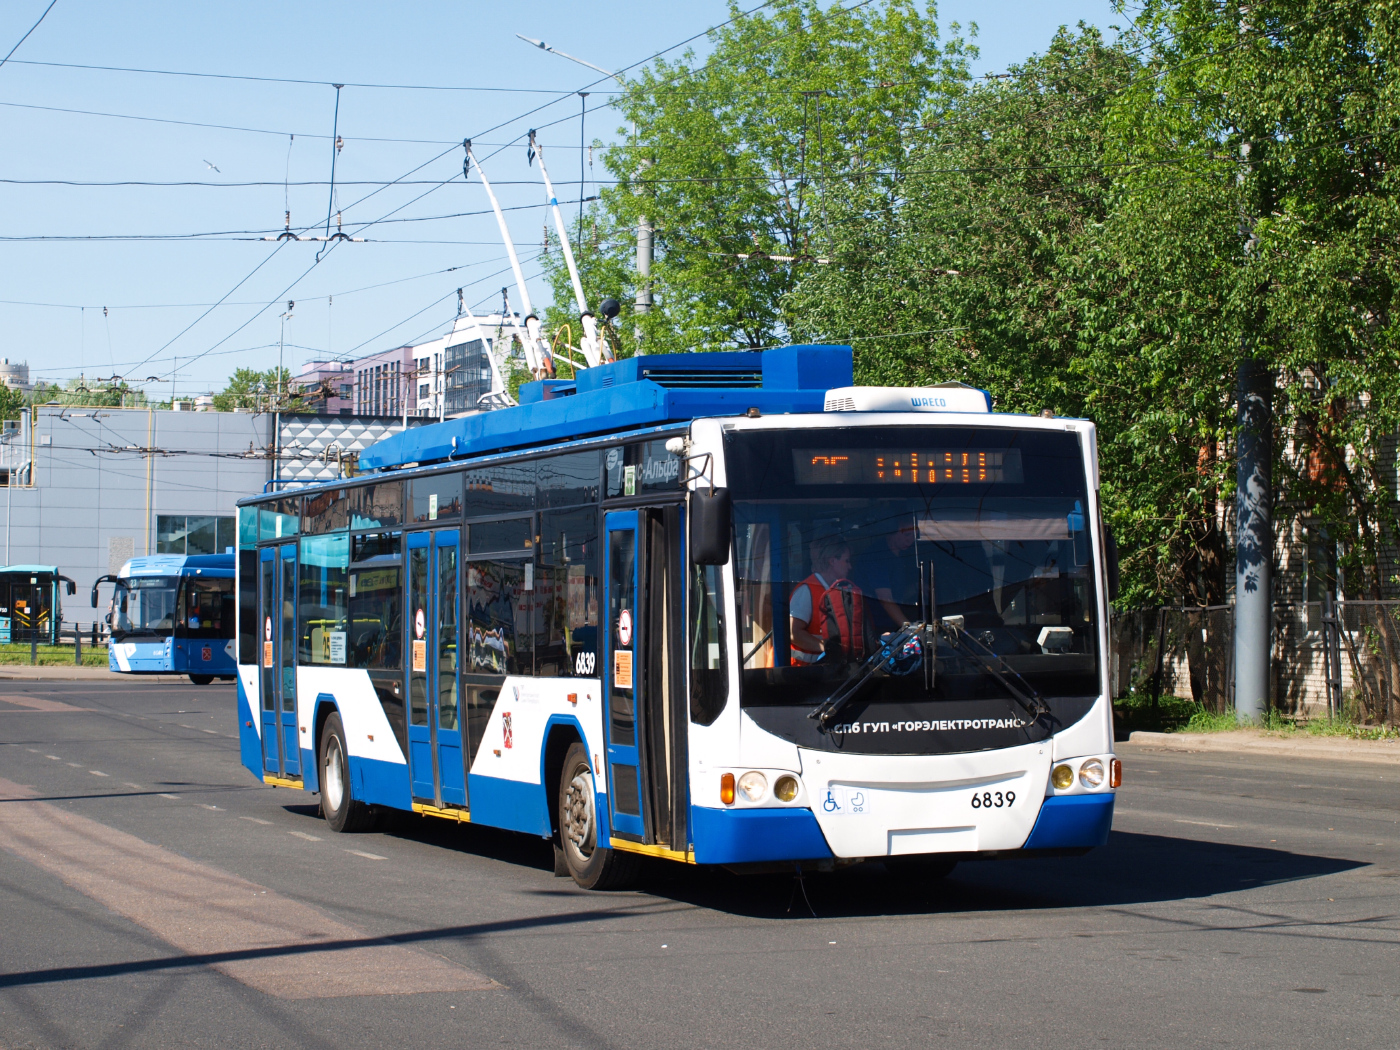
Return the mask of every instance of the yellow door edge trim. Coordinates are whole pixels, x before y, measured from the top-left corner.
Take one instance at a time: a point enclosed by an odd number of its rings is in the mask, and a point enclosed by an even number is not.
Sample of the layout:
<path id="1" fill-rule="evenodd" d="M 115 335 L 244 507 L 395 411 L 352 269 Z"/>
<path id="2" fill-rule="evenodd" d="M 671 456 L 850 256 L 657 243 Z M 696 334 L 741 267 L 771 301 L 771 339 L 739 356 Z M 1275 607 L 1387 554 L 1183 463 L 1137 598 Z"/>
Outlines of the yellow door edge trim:
<path id="1" fill-rule="evenodd" d="M 277 787 L 291 788 L 296 789 L 304 789 L 304 782 L 300 779 L 292 779 L 270 774 L 264 774 L 263 781 L 266 785 Z"/>
<path id="2" fill-rule="evenodd" d="M 684 863 L 695 864 L 693 848 L 683 851 L 677 851 L 661 845 L 648 845 L 614 837 L 610 839 L 611 848 Z"/>
<path id="3" fill-rule="evenodd" d="M 415 802 L 411 804 L 413 812 L 423 815 L 436 817 L 451 820 L 458 823 L 470 822 L 470 815 L 468 810 L 456 808 L 441 808 L 430 804 Z"/>

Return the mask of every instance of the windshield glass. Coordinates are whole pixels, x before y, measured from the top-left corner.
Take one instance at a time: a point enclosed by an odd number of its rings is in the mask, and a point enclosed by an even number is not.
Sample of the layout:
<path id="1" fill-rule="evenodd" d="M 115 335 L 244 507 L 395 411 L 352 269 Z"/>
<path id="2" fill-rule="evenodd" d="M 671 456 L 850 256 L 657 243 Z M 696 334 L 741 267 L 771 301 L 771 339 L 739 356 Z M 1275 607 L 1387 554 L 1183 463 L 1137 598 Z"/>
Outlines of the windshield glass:
<path id="1" fill-rule="evenodd" d="M 1098 693 L 1095 589 L 1085 511 L 1087 496 L 1083 459 L 1076 434 L 984 428 L 866 428 L 796 432 L 740 432 L 726 438 L 727 470 L 734 504 L 736 593 L 744 706 L 812 706 L 824 701 L 880 645 L 880 637 L 932 616 L 956 625 L 970 637 L 956 647 L 946 635 L 938 641 L 931 692 L 920 660 L 906 660 L 862 689 L 861 704 L 1005 700 L 1017 675 L 1045 697 L 1091 696 Z M 974 657 L 969 647 L 991 661 L 1000 678 Z"/>
<path id="2" fill-rule="evenodd" d="M 111 621 L 113 637 L 117 641 L 129 635 L 165 637 L 172 634 L 176 613 L 176 603 L 179 579 L 174 577 L 154 576 L 129 578 L 118 580 L 115 588 Z"/>

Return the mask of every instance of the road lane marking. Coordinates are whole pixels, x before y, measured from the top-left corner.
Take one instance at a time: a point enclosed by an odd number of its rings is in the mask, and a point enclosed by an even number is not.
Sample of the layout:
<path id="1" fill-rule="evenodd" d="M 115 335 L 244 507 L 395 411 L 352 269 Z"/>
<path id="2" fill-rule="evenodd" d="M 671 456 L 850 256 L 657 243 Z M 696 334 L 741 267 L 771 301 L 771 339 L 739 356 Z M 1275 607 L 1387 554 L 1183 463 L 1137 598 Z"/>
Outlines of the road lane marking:
<path id="1" fill-rule="evenodd" d="M 214 956 L 213 968 L 269 995 L 287 999 L 477 990 L 501 987 L 488 978 L 435 955 L 369 935 L 318 910 L 215 867 L 188 858 L 62 808 L 34 800 L 34 791 L 0 778 L 0 792 L 15 800 L 0 809 L 0 847 L 61 878 L 67 885 L 148 930 L 187 955 Z"/>
<path id="2" fill-rule="evenodd" d="M 166 793 L 159 793 L 159 797 L 165 798 L 171 800 L 179 800 L 180 796 L 174 794 Z"/>
<path id="3" fill-rule="evenodd" d="M 7 695 L 0 698 L 0 703 L 8 704 L 35 712 L 88 712 L 93 710 L 39 697 L 23 695 Z M 11 710 L 4 713 L 19 713 Z"/>
<path id="4" fill-rule="evenodd" d="M 61 761 L 61 756 L 46 755 L 45 757 L 51 760 L 57 760 Z"/>
<path id="5" fill-rule="evenodd" d="M 239 819 L 256 823 L 260 825 L 269 825 L 272 822 L 251 816 L 240 816 Z"/>
<path id="6" fill-rule="evenodd" d="M 221 811 L 219 806 L 208 804 L 199 804 L 200 808 L 204 808 L 208 810 L 215 811 Z"/>
<path id="7" fill-rule="evenodd" d="M 131 788 L 135 790 L 143 790 L 141 785 L 133 783 L 128 782 L 124 782 L 124 786 Z"/>
<path id="8" fill-rule="evenodd" d="M 1210 827 L 1217 828 L 1236 828 L 1236 825 L 1181 819 L 1175 819 L 1175 823 Z"/>
<path id="9" fill-rule="evenodd" d="M 104 772 L 96 770 L 89 770 L 90 774 L 101 777 L 109 777 L 110 775 Z"/>
<path id="10" fill-rule="evenodd" d="M 363 851 L 352 849 L 346 849 L 345 852 L 367 859 L 381 861 L 386 860 L 389 858 Z"/>
<path id="11" fill-rule="evenodd" d="M 311 835 L 307 833 L 298 831 L 292 831 L 288 834 L 309 841 L 322 841 L 319 837 Z"/>

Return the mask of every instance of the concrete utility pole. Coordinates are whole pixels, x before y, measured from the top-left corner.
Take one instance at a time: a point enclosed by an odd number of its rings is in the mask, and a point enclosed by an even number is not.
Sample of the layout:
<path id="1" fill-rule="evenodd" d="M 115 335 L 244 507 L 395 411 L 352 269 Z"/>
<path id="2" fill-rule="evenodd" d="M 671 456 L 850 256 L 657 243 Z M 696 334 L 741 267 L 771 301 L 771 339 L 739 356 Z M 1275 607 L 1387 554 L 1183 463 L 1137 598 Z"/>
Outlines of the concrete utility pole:
<path id="1" fill-rule="evenodd" d="M 1235 606 L 1234 615 L 1235 705 L 1239 718 L 1260 721 L 1269 705 L 1271 670 L 1271 565 L 1273 538 L 1271 521 L 1272 413 L 1273 371 L 1263 362 L 1246 355 L 1237 368 L 1237 455 Z M 1248 355 L 1248 344 L 1241 349 Z"/>
<path id="2" fill-rule="evenodd" d="M 1236 496 L 1236 551 L 1234 629 L 1234 693 L 1236 716 L 1243 720 L 1260 721 L 1269 707 L 1271 676 L 1271 567 L 1273 540 L 1271 517 L 1272 491 L 1272 395 L 1275 377 L 1266 362 L 1256 358 L 1247 332 L 1241 339 L 1241 358 L 1237 371 Z M 1240 205 L 1239 228 L 1244 250 L 1243 267 L 1247 281 L 1256 243 L 1253 205 L 1249 203 L 1252 141 L 1241 142 L 1237 183 Z M 1248 6 L 1241 5 L 1239 23 L 1241 38 L 1250 31 Z"/>

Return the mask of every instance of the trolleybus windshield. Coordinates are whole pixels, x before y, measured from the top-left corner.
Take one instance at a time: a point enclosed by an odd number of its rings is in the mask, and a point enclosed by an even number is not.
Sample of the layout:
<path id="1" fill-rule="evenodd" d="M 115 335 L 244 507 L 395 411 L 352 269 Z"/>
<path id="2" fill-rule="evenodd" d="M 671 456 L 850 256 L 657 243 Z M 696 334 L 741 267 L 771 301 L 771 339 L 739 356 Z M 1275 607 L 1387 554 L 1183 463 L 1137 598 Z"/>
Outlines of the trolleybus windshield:
<path id="1" fill-rule="evenodd" d="M 936 617 L 965 631 L 999 671 L 1013 671 L 1045 697 L 1085 697 L 1098 694 L 1097 616 L 1084 459 L 1075 433 L 983 428 L 850 428 L 798 432 L 766 431 L 732 433 L 726 440 L 727 473 L 734 502 L 736 595 L 741 667 L 741 703 L 749 708 L 819 704 L 901 624 Z M 863 692 L 862 705 L 1007 699 L 1006 679 L 945 638 L 938 643 L 931 691 L 920 659 L 873 679 Z"/>
<path id="2" fill-rule="evenodd" d="M 115 641 L 138 637 L 168 637 L 173 633 L 177 611 L 177 596 L 180 579 L 173 576 L 147 576 L 121 579 L 117 581 L 113 599 L 112 636 Z"/>

